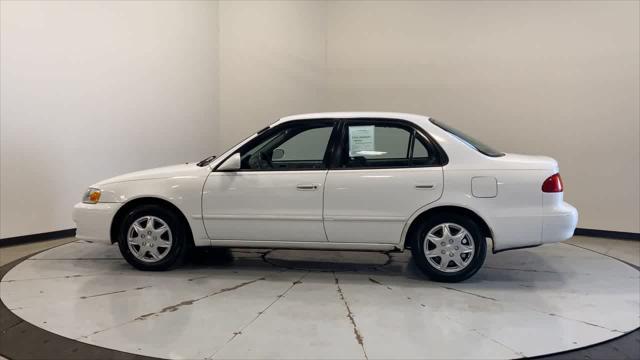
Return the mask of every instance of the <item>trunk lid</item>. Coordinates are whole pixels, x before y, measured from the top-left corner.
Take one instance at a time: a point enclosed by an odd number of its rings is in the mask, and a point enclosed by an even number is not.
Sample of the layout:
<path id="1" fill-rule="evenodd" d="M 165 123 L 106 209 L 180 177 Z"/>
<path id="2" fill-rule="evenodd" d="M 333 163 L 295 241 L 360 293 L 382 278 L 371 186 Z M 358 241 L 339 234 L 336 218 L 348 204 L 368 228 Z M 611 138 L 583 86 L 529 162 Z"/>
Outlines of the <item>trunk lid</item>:
<path id="1" fill-rule="evenodd" d="M 550 157 L 544 156 L 525 155 L 521 154 L 507 153 L 503 156 L 494 159 L 499 162 L 509 168 L 517 169 L 538 170 L 549 170 L 558 171 L 558 164 L 556 160 Z"/>

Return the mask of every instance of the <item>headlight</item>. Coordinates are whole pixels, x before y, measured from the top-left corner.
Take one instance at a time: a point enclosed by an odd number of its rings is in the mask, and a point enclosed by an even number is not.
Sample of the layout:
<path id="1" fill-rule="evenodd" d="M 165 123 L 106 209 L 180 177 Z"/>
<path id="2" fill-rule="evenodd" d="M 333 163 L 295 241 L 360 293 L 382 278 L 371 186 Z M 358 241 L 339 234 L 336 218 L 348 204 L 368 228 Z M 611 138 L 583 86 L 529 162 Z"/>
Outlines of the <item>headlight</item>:
<path id="1" fill-rule="evenodd" d="M 93 188 L 90 188 L 84 193 L 82 201 L 84 203 L 93 204 L 98 203 L 99 200 L 101 195 L 101 190 Z"/>

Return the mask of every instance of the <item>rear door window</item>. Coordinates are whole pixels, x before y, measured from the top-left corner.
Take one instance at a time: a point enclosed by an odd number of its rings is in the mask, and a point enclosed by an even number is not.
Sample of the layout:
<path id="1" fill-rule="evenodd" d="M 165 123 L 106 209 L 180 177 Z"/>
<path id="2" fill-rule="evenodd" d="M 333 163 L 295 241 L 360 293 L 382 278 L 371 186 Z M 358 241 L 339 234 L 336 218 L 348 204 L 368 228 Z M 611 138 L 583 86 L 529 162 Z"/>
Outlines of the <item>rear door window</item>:
<path id="1" fill-rule="evenodd" d="M 343 150 L 339 168 L 388 168 L 422 166 L 430 166 L 437 162 L 436 153 L 428 150 L 429 144 L 412 128 L 403 124 L 389 123 L 382 121 L 359 121 L 354 123 L 350 121 L 346 123 L 344 139 L 342 143 Z"/>

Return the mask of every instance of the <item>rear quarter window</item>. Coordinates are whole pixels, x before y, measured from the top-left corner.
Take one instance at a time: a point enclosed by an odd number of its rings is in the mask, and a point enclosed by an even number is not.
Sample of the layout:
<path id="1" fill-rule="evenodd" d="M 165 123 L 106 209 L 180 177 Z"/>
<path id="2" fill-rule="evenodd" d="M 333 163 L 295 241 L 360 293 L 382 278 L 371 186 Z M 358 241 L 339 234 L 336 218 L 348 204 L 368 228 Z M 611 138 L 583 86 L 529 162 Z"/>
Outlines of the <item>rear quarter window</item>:
<path id="1" fill-rule="evenodd" d="M 456 137 L 469 146 L 473 148 L 483 154 L 487 156 L 494 157 L 500 157 L 505 155 L 504 153 L 499 151 L 464 133 L 463 132 L 435 119 L 431 118 L 430 117 L 430 121 L 435 125 L 448 132 Z"/>

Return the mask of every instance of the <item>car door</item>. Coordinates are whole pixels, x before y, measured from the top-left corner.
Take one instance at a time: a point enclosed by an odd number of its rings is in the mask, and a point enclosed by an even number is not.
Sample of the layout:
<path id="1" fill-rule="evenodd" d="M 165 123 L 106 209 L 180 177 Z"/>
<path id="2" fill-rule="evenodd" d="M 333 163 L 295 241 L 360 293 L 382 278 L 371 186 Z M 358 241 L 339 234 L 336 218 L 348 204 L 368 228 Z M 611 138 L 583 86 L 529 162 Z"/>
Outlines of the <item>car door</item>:
<path id="1" fill-rule="evenodd" d="M 438 148 L 422 131 L 409 122 L 385 119 L 351 119 L 343 122 L 332 166 L 328 173 L 325 187 L 324 214 L 326 234 L 330 242 L 359 243 L 377 243 L 394 244 L 399 242 L 404 225 L 412 214 L 420 208 L 439 199 L 443 191 L 443 183 L 442 156 Z"/>
<path id="2" fill-rule="evenodd" d="M 277 241 L 304 242 L 326 242 L 322 216 L 323 192 L 327 169 L 329 143 L 334 130 L 335 121 L 327 120 L 306 120 L 285 123 L 268 130 L 240 148 L 240 169 L 236 171 L 224 171 L 214 170 L 207 179 L 204 186 L 202 200 L 203 219 L 207 233 L 213 244 L 218 240 Z"/>

